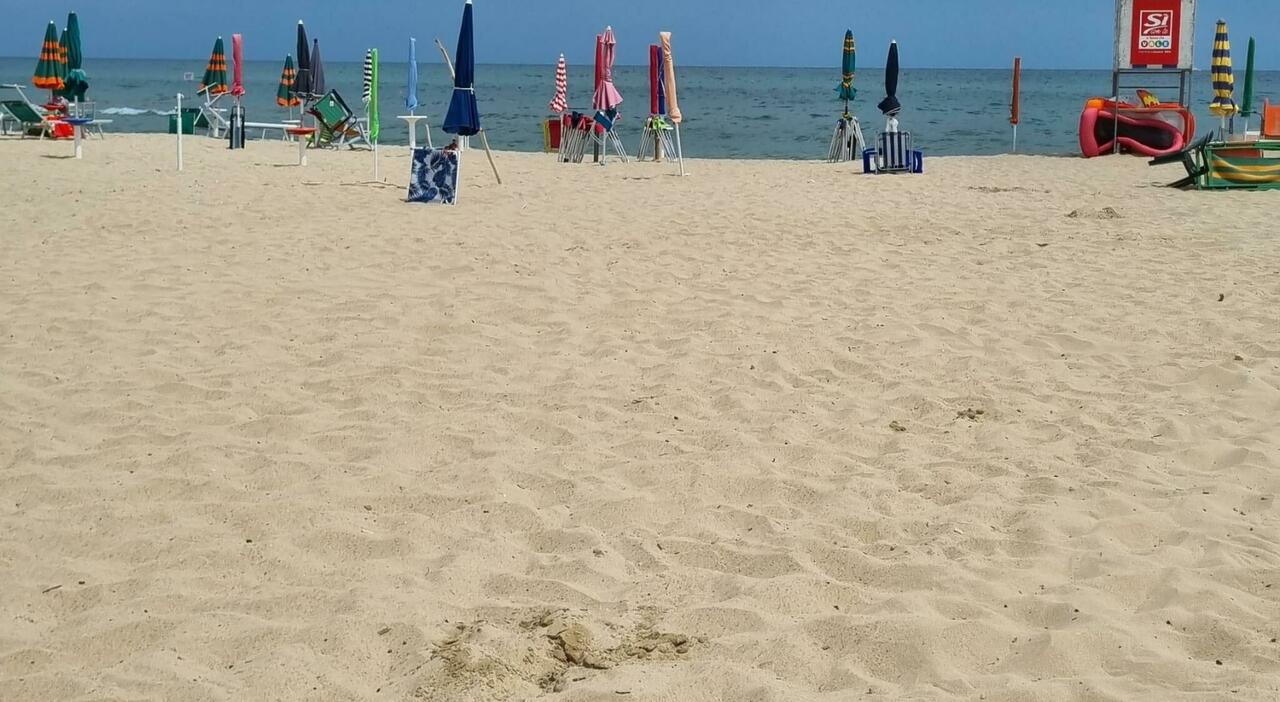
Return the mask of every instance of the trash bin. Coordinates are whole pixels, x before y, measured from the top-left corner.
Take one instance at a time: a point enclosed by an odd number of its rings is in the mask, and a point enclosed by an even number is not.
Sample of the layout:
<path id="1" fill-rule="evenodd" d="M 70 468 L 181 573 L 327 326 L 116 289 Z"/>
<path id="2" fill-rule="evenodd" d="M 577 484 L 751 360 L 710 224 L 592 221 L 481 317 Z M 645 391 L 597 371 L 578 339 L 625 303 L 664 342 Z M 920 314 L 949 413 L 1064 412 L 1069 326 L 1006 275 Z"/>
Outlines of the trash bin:
<path id="1" fill-rule="evenodd" d="M 197 122 L 201 116 L 199 108 L 183 108 L 181 116 L 182 133 L 188 135 L 194 135 Z M 178 115 L 171 113 L 168 117 L 168 134 L 177 134 L 178 124 Z"/>
<path id="2" fill-rule="evenodd" d="M 230 124 L 229 135 L 229 148 L 234 149 L 240 149 L 244 148 L 245 136 L 245 111 L 242 105 L 237 105 L 232 107 L 229 113 Z"/>

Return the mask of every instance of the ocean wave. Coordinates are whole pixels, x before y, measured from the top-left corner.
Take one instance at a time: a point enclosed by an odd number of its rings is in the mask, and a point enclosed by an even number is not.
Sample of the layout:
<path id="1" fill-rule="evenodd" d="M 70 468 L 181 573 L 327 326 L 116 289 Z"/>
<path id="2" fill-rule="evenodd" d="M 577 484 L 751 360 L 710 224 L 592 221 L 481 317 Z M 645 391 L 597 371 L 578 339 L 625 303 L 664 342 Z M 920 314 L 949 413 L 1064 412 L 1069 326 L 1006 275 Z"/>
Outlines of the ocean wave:
<path id="1" fill-rule="evenodd" d="M 104 109 L 97 111 L 101 114 L 108 115 L 127 116 L 152 115 L 163 116 L 172 113 L 172 110 L 167 111 L 151 110 L 128 107 L 114 107 Z"/>

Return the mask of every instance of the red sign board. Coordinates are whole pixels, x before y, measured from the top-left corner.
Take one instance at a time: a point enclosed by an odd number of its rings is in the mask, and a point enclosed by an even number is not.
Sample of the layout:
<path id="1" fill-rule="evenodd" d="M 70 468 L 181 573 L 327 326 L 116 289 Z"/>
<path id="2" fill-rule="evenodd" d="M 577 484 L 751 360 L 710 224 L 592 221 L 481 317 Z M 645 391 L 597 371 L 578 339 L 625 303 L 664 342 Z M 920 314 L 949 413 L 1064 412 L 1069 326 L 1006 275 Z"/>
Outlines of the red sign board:
<path id="1" fill-rule="evenodd" d="M 1135 66 L 1174 66 L 1179 63 L 1182 16 L 1182 0 L 1134 0 L 1133 7 L 1131 50 L 1131 64 Z"/>

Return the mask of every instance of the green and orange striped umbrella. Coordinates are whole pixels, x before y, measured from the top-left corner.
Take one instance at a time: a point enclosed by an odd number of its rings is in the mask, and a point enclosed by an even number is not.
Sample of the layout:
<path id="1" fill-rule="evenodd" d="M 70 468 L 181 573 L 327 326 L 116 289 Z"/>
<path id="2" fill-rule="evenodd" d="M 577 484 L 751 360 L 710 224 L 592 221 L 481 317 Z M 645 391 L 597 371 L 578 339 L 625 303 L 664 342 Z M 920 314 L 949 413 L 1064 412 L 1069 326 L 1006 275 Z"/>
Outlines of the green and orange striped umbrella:
<path id="1" fill-rule="evenodd" d="M 286 57 L 276 97 L 277 104 L 281 107 L 290 108 L 299 106 L 303 103 L 294 90 L 294 86 L 296 79 L 296 73 L 293 58 L 291 54 Z"/>
<path id="2" fill-rule="evenodd" d="M 41 89 L 46 89 L 54 91 L 61 90 L 65 84 L 65 62 L 63 50 L 59 42 L 59 37 L 56 25 L 52 20 L 48 25 L 37 65 L 33 77 L 33 85 Z"/>
<path id="3" fill-rule="evenodd" d="M 230 91 L 227 82 L 227 67 L 224 44 L 222 37 L 218 37 L 215 42 L 214 47 L 205 72 L 200 84 L 200 92 L 207 92 L 211 96 L 221 95 Z"/>

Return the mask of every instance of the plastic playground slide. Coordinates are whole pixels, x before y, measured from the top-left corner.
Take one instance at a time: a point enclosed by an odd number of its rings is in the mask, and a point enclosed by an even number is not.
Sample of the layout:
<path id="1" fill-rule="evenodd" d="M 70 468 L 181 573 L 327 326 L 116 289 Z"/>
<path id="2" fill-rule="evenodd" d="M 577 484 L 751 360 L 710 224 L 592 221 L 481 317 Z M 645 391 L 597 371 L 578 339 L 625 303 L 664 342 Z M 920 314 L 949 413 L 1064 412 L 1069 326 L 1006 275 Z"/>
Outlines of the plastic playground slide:
<path id="1" fill-rule="evenodd" d="M 1081 115 L 1079 137 L 1082 154 L 1087 158 L 1112 154 L 1118 142 L 1121 151 L 1151 157 L 1155 157 L 1178 153 L 1192 140 L 1195 130 L 1194 116 L 1179 104 L 1167 103 L 1147 107 L 1097 98 L 1088 101 Z"/>

